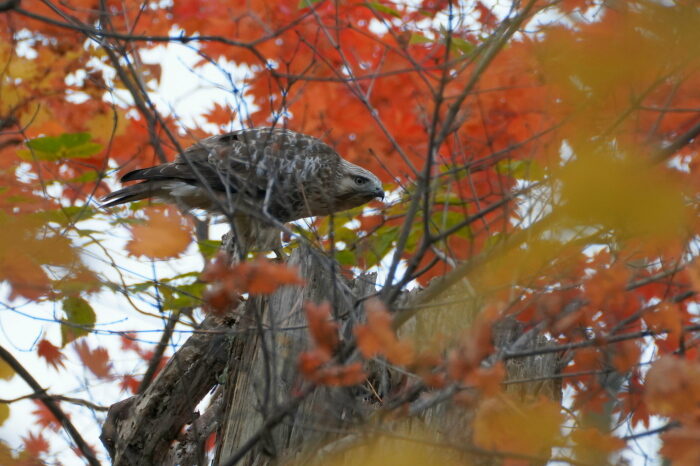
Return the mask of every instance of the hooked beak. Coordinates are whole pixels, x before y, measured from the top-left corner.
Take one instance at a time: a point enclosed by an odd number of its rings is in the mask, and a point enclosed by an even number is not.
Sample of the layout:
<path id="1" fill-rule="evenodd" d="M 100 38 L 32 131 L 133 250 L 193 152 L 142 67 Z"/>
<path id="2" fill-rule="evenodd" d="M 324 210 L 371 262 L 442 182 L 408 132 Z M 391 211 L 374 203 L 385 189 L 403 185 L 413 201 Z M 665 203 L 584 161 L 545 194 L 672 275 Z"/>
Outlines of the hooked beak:
<path id="1" fill-rule="evenodd" d="M 374 192 L 374 196 L 380 198 L 383 200 L 385 196 L 385 192 L 380 188 L 379 188 Z"/>

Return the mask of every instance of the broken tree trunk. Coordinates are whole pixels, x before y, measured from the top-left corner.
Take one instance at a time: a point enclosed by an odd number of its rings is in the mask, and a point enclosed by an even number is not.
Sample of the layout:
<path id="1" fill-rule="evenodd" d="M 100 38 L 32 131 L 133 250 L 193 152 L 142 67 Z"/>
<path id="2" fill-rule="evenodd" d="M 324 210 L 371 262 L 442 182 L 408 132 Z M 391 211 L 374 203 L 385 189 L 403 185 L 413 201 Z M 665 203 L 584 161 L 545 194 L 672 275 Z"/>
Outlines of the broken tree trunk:
<path id="1" fill-rule="evenodd" d="M 302 287 L 284 287 L 269 296 L 247 299 L 225 322 L 207 317 L 200 332 L 194 334 L 173 357 L 146 391 L 112 406 L 103 430 L 103 438 L 116 465 L 176 464 L 185 466 L 205 463 L 203 444 L 208 434 L 219 427 L 214 464 L 229 465 L 234 464 L 255 465 L 323 462 L 380 434 L 400 429 L 403 436 L 431 431 L 436 441 L 465 445 L 458 457 L 494 464 L 494 458 L 472 446 L 471 422 L 474 414 L 463 408 L 456 409 L 451 401 L 457 390 L 452 386 L 439 390 L 430 390 L 417 378 L 380 360 L 368 364 L 369 381 L 361 386 L 345 387 L 316 386 L 302 379 L 297 370 L 299 354 L 310 347 L 303 303 L 330 300 L 348 358 L 353 356 L 352 327 L 364 319 L 363 301 L 376 293 L 373 275 L 365 275 L 353 280 L 345 279 L 329 259 L 319 251 L 301 246 L 293 252 L 287 263 L 298 268 L 306 284 Z M 509 386 L 509 390 L 525 399 L 543 394 L 559 400 L 562 392 L 557 378 L 558 358 L 555 353 L 510 360 L 506 363 L 508 378 L 527 381 Z M 494 340 L 500 352 L 540 347 L 548 343 L 540 336 L 526 334 L 516 321 L 506 321 L 494 328 Z M 221 384 L 208 410 L 199 419 L 193 410 L 216 384 Z M 402 295 L 395 307 L 400 308 L 420 296 L 420 291 Z M 411 322 L 401 332 L 412 333 Z"/>

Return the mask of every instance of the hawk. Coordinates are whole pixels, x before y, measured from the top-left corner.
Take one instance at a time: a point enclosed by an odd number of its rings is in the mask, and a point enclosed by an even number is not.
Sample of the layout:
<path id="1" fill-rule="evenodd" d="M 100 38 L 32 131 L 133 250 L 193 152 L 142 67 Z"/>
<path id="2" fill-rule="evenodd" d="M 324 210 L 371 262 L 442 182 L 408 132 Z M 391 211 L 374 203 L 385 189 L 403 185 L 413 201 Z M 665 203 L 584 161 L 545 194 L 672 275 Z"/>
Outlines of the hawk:
<path id="1" fill-rule="evenodd" d="M 212 213 L 225 215 L 232 224 L 238 248 L 243 251 L 276 249 L 280 244 L 279 224 L 313 216 L 327 215 L 359 206 L 375 198 L 385 197 L 381 182 L 373 173 L 347 161 L 328 145 L 316 138 L 281 128 L 252 128 L 206 138 L 184 150 L 173 162 L 129 172 L 121 178 L 122 182 L 137 181 L 141 182 L 118 190 L 101 199 L 105 208 L 152 197 L 178 205 L 182 210 L 202 209 Z"/>

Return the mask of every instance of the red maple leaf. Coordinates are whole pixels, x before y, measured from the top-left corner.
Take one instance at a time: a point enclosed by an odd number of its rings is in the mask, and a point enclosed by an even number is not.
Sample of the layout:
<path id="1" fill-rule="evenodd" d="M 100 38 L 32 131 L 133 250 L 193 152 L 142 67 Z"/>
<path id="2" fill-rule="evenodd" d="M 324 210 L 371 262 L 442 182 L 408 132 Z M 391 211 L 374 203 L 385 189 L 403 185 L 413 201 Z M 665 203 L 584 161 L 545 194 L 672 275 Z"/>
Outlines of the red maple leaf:
<path id="1" fill-rule="evenodd" d="M 38 400 L 31 400 L 36 404 L 36 409 L 32 412 L 37 418 L 37 423 L 40 425 L 42 429 L 47 427 L 54 431 L 58 431 L 61 426 L 61 424 L 58 420 L 42 401 Z"/>
<path id="2" fill-rule="evenodd" d="M 22 438 L 26 452 L 33 456 L 38 456 L 42 453 L 48 452 L 50 446 L 48 441 L 46 440 L 41 432 L 35 436 L 33 432 L 29 432 L 28 436 Z"/>
<path id="3" fill-rule="evenodd" d="M 122 377 L 120 384 L 120 388 L 124 391 L 128 391 L 133 394 L 137 393 L 140 386 L 140 381 L 134 377 L 130 375 L 126 375 Z"/>
<path id="4" fill-rule="evenodd" d="M 38 342 L 37 351 L 38 355 L 46 360 L 47 364 L 51 365 L 54 369 L 58 369 L 60 365 L 60 367 L 64 367 L 64 363 L 63 361 L 65 357 L 60 350 L 60 349 L 47 340 L 43 339 Z"/>

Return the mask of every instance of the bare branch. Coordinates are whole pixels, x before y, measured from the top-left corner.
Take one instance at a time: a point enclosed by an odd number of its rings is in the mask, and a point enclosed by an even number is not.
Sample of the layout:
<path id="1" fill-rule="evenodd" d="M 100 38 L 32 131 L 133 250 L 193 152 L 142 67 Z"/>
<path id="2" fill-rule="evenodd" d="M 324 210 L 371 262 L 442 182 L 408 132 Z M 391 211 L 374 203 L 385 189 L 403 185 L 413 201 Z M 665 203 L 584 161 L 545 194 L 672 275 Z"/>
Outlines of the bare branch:
<path id="1" fill-rule="evenodd" d="M 67 416 L 52 397 L 47 397 L 44 390 L 40 385 L 22 365 L 16 360 L 12 354 L 0 345 L 0 356 L 34 391 L 37 397 L 57 419 L 75 443 L 80 452 L 86 459 L 91 466 L 99 466 L 99 462 L 91 448 L 83 438 Z"/>

